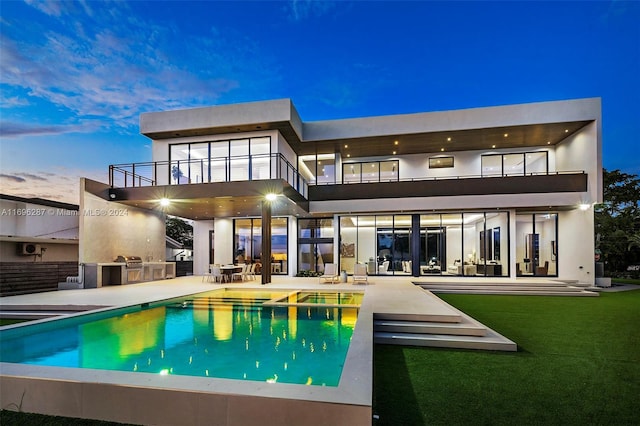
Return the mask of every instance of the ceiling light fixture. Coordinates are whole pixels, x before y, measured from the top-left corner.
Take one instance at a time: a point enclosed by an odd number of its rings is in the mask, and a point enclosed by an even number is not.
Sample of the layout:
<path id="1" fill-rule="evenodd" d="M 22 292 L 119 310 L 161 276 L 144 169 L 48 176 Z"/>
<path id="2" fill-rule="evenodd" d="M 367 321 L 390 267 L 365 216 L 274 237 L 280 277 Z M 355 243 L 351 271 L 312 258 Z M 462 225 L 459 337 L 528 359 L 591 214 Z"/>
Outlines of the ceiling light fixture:
<path id="1" fill-rule="evenodd" d="M 277 195 L 273 193 L 269 193 L 264 197 L 269 201 L 274 201 L 277 197 Z"/>
<path id="2" fill-rule="evenodd" d="M 396 155 L 396 151 L 392 151 L 394 152 L 391 154 Z"/>
<path id="3" fill-rule="evenodd" d="M 442 152 L 446 149 L 443 148 L 441 148 L 441 152 Z"/>
<path id="4" fill-rule="evenodd" d="M 505 138 L 508 137 L 508 133 L 505 133 L 504 136 Z"/>
<path id="5" fill-rule="evenodd" d="M 170 200 L 166 198 L 162 198 L 161 200 L 160 198 L 160 205 L 164 207 L 166 207 L 170 205 Z"/>
<path id="6" fill-rule="evenodd" d="M 451 141 L 451 137 L 448 137 L 447 140 L 449 143 Z"/>
<path id="7" fill-rule="evenodd" d="M 496 145 L 492 145 L 492 148 L 496 148 Z"/>
<path id="8" fill-rule="evenodd" d="M 394 145 L 398 145 L 399 143 L 396 139 L 394 142 Z"/>

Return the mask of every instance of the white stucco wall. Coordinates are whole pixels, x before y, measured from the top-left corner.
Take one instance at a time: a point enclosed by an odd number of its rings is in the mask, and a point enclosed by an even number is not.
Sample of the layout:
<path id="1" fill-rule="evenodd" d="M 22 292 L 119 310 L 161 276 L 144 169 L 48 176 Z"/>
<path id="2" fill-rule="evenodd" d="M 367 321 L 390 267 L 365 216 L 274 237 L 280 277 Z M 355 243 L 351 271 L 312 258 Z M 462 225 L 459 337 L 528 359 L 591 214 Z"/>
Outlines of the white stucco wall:
<path id="1" fill-rule="evenodd" d="M 599 186 L 599 179 L 601 171 L 599 167 L 597 133 L 598 127 L 596 122 L 589 124 L 579 131 L 568 137 L 559 144 L 556 149 L 556 162 L 559 170 L 566 171 L 585 171 L 588 175 L 587 193 L 584 193 L 580 201 L 582 203 L 589 204 L 596 203 L 601 201 L 601 189 Z"/>
<path id="2" fill-rule="evenodd" d="M 159 212 L 141 209 L 111 201 L 107 201 L 85 190 L 84 185 L 85 179 L 82 178 L 80 196 L 80 222 L 79 263 L 111 262 L 119 255 L 128 255 L 139 256 L 145 261 L 165 261 L 166 234 L 165 215 Z"/>
<path id="3" fill-rule="evenodd" d="M 559 212 L 558 221 L 558 267 L 559 279 L 578 280 L 579 282 L 593 285 L 595 282 L 595 274 L 594 249 L 595 245 L 593 207 L 585 211 L 578 209 L 567 211 Z"/>
<path id="4" fill-rule="evenodd" d="M 193 271 L 194 275 L 202 275 L 208 271 L 210 257 L 209 252 L 210 231 L 214 229 L 214 220 L 205 220 L 203 221 L 193 221 Z M 216 237 L 214 233 L 214 242 Z M 215 254 L 217 258 L 217 250 Z"/>

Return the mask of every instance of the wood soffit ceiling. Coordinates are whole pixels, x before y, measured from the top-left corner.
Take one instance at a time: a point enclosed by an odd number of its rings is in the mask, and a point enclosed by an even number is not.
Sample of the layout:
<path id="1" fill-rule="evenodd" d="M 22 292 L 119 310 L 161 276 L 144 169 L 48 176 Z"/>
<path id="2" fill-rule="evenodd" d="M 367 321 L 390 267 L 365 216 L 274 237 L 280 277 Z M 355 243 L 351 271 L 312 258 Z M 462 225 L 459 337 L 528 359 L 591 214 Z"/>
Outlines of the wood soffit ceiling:
<path id="1" fill-rule="evenodd" d="M 349 158 L 429 153 L 433 154 L 460 151 L 536 147 L 555 145 L 591 122 L 583 121 L 551 123 L 453 131 L 389 135 L 316 141 L 301 141 L 289 122 L 262 123 L 239 126 L 231 126 L 145 134 L 150 138 L 157 139 L 210 135 L 214 140 L 216 134 L 239 133 L 267 130 L 277 130 L 281 132 L 298 155 L 322 154 L 340 152 L 344 159 Z"/>
<path id="2" fill-rule="evenodd" d="M 467 130 L 383 136 L 313 142 L 304 141 L 294 148 L 299 155 L 319 154 L 340 152 L 343 159 L 363 157 L 401 155 L 428 153 L 434 154 L 461 151 L 535 147 L 539 147 L 557 144 L 589 123 L 590 121 L 555 123 Z"/>

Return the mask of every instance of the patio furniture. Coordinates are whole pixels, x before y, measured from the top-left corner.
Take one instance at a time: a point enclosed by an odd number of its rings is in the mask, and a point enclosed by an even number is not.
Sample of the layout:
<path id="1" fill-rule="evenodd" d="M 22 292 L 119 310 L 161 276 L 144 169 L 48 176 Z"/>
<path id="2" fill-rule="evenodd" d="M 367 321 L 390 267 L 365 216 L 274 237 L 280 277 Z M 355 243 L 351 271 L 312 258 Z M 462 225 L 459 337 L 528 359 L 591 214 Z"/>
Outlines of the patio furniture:
<path id="1" fill-rule="evenodd" d="M 325 282 L 338 283 L 340 279 L 337 268 L 337 264 L 333 263 L 328 263 L 330 264 L 325 264 L 324 269 L 324 273 L 319 278 L 319 283 Z"/>
<path id="2" fill-rule="evenodd" d="M 222 283 L 223 282 L 227 279 L 226 275 L 222 273 L 221 268 L 218 266 L 211 265 L 210 267 L 210 271 L 209 276 L 211 281 L 214 282 L 218 282 Z"/>
<path id="3" fill-rule="evenodd" d="M 240 281 L 244 281 L 246 277 L 246 273 L 248 265 L 244 264 L 239 266 L 241 268 L 239 271 L 237 270 L 232 273 L 232 281 L 239 277 Z"/>
<path id="4" fill-rule="evenodd" d="M 358 282 L 363 282 L 368 285 L 368 281 L 367 268 L 365 264 L 355 264 L 354 266 L 353 281 L 354 285 Z"/>

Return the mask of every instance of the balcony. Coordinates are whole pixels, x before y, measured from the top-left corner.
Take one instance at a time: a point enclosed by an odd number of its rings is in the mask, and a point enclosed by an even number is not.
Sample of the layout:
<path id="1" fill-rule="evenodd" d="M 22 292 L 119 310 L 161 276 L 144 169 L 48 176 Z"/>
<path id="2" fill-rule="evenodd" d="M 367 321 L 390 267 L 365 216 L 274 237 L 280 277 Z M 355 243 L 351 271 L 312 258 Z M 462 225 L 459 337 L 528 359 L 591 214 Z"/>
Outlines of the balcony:
<path id="1" fill-rule="evenodd" d="M 587 192 L 587 174 L 583 171 L 568 171 L 564 172 L 538 173 L 523 175 L 511 175 L 484 177 L 480 176 L 468 176 L 402 179 L 387 181 L 363 182 L 343 184 L 330 184 L 310 186 L 308 200 L 315 201 L 418 197 L 512 194 L 574 192 Z"/>
<path id="2" fill-rule="evenodd" d="M 201 184 L 230 182 L 259 181 L 281 179 L 285 181 L 304 197 L 308 199 L 308 183 L 298 172 L 296 168 L 281 154 L 266 154 L 260 155 L 195 159 L 109 165 L 109 184 L 111 188 L 133 188 L 142 187 Z"/>

